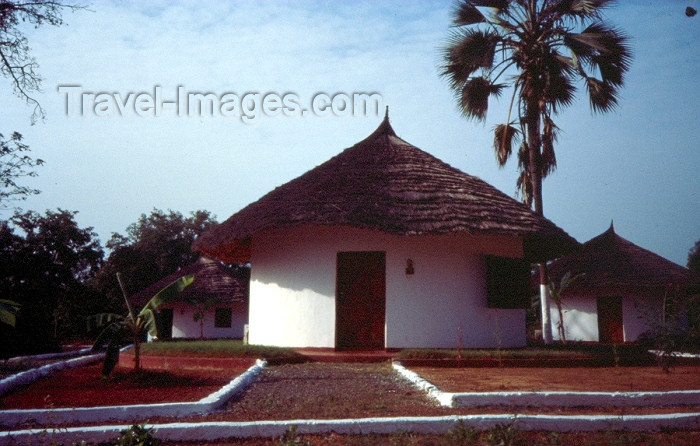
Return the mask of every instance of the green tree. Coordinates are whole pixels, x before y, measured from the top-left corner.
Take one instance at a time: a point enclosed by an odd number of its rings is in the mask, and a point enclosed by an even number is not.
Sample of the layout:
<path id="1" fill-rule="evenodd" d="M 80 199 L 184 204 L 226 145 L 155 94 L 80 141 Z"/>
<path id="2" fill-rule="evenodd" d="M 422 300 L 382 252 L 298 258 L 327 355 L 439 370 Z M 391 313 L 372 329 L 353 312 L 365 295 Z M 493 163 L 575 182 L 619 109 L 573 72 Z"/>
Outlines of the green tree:
<path id="1" fill-rule="evenodd" d="M 9 139 L 5 139 L 0 133 L 0 210 L 4 209 L 8 207 L 8 202 L 18 200 L 25 200 L 28 196 L 38 194 L 40 191 L 19 184 L 18 181 L 27 177 L 34 177 L 37 175 L 34 169 L 44 163 L 42 159 L 33 159 L 26 153 L 30 150 L 28 146 L 22 142 L 22 136 L 15 131 Z"/>
<path id="2" fill-rule="evenodd" d="M 0 4 L 0 73 L 11 81 L 14 93 L 28 104 L 34 107 L 31 117 L 32 125 L 38 119 L 44 119 L 45 113 L 39 102 L 33 95 L 41 90 L 42 77 L 37 72 L 38 64 L 30 52 L 28 40 L 22 31 L 23 24 L 27 23 L 36 27 L 46 24 L 54 26 L 59 26 L 63 24 L 63 12 L 86 9 L 85 6 L 56 1 L 36 0 L 19 1 L 3 0 Z"/>
<path id="3" fill-rule="evenodd" d="M 687 261 L 687 268 L 692 272 L 700 276 L 700 239 L 695 244 L 689 251 Z"/>
<path id="4" fill-rule="evenodd" d="M 441 74 L 448 80 L 464 117 L 485 120 L 490 97 L 499 97 L 509 85 L 512 91 L 506 122 L 495 126 L 494 148 L 499 166 L 504 166 L 512 154 L 513 146 L 520 142 L 517 154 L 519 175 L 516 185 L 523 201 L 543 216 L 542 180 L 556 168 L 554 145 L 558 129 L 552 119 L 561 109 L 573 103 L 577 81 L 586 86 L 591 107 L 594 112 L 606 112 L 617 106 L 618 94 L 631 61 L 631 53 L 625 36 L 618 30 L 603 23 L 601 11 L 612 2 L 607 0 L 571 1 L 567 0 L 461 0 L 456 7 L 453 21 L 455 28 L 443 55 L 444 63 Z M 545 342 L 552 341 L 545 287 L 542 287 L 542 319 Z M 545 265 L 540 264 L 540 284 L 547 284 Z"/>
<path id="5" fill-rule="evenodd" d="M 138 221 L 127 227 L 126 236 L 114 232 L 106 245 L 111 252 L 96 281 L 97 288 L 109 298 L 111 302 L 122 302 L 120 287 L 116 280 L 116 272 L 122 272 L 128 290 L 137 291 L 146 288 L 164 277 L 197 260 L 199 254 L 191 252 L 191 244 L 195 238 L 216 224 L 216 220 L 208 211 L 200 210 L 190 213 L 190 217 L 184 217 L 182 213 L 170 210 L 166 212 L 154 208 L 150 215 L 142 214 Z"/>
<path id="6" fill-rule="evenodd" d="M 35 212 L 15 213 L 10 222 L 0 221 L 0 297 L 22 305 L 17 314 L 16 327 L 11 333 L 3 332 L 11 341 L 2 345 L 3 355 L 47 351 L 58 348 L 61 342 L 77 336 L 84 336 L 84 318 L 102 309 L 105 301 L 86 285 L 92 279 L 102 263 L 104 253 L 92 228 L 80 228 L 75 220 L 75 212 L 59 209 L 55 211 L 47 211 L 43 216 Z"/>
<path id="7" fill-rule="evenodd" d="M 23 25 L 27 23 L 36 27 L 46 24 L 59 26 L 63 23 L 62 12 L 85 9 L 84 6 L 61 2 L 41 0 L 33 1 L 23 1 L 1 0 L 0 5 L 0 74 L 10 80 L 15 94 L 34 108 L 30 119 L 33 125 L 37 119 L 45 119 L 45 112 L 33 94 L 41 91 L 42 79 L 37 72 L 38 64 L 30 52 L 28 40 L 22 31 Z M 17 181 L 22 178 L 36 176 L 35 167 L 44 163 L 40 158 L 33 159 L 27 154 L 29 147 L 21 142 L 21 134 L 14 132 L 10 138 L 6 140 L 0 133 L 0 209 L 6 208 L 8 201 L 26 199 L 28 195 L 39 194 L 38 190 L 19 185 Z"/>
<path id="8" fill-rule="evenodd" d="M 119 348 L 124 340 L 128 339 L 133 343 L 134 353 L 134 371 L 140 370 L 140 344 L 145 335 L 157 336 L 156 312 L 161 305 L 175 300 L 183 289 L 194 281 L 194 276 L 185 276 L 177 279 L 162 289 L 155 295 L 150 300 L 139 312 L 135 313 L 119 273 L 117 279 L 121 287 L 128 312 L 126 316 L 110 313 L 98 314 L 88 318 L 88 331 L 98 328 L 104 327 L 93 346 L 93 350 L 99 350 L 107 343 L 107 350 L 103 365 L 102 376 L 107 378 L 118 362 Z"/>

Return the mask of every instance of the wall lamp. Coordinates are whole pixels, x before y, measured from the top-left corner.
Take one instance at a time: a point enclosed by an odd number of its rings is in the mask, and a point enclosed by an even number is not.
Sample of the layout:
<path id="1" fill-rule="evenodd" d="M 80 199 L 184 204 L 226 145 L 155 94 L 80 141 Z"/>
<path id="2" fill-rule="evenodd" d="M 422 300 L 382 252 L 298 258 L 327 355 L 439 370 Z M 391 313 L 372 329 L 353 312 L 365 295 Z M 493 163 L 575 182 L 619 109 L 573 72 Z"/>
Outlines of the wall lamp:
<path id="1" fill-rule="evenodd" d="M 413 275 L 414 273 L 414 267 L 412 259 L 408 258 L 406 263 L 406 267 L 405 271 L 406 275 Z"/>

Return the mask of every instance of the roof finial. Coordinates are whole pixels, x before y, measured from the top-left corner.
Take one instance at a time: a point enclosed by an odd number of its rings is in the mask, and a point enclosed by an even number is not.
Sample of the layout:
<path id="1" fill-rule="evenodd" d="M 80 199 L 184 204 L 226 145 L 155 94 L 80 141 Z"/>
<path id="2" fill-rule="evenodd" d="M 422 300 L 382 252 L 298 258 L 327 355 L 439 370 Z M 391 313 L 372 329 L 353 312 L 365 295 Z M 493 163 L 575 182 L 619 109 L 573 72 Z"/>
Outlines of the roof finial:
<path id="1" fill-rule="evenodd" d="M 387 105 L 385 109 L 385 120 L 388 120 L 389 106 Z"/>
<path id="2" fill-rule="evenodd" d="M 613 219 L 611 219 L 611 222 L 609 230 L 610 231 L 614 233 L 615 232 L 614 229 Z"/>

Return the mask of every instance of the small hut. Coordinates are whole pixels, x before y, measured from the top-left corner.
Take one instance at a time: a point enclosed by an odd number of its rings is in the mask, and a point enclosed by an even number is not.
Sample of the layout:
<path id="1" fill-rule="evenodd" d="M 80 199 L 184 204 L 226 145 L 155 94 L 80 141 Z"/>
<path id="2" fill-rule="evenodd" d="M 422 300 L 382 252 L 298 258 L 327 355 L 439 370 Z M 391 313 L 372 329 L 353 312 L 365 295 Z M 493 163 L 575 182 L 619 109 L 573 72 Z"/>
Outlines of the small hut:
<path id="1" fill-rule="evenodd" d="M 568 271 L 573 276 L 583 274 L 563 292 L 562 307 L 566 339 L 576 341 L 596 341 L 606 343 L 618 343 L 635 341 L 655 324 L 661 321 L 663 309 L 663 299 L 670 286 L 679 286 L 689 283 L 690 271 L 617 235 L 612 222 L 608 230 L 584 243 L 581 248 L 553 262 L 549 267 L 550 278 L 556 285 Z M 561 336 L 555 328 L 559 323 L 559 315 L 555 305 L 551 305 L 551 318 L 555 340 Z"/>
<path id="2" fill-rule="evenodd" d="M 230 267 L 210 258 L 200 257 L 198 260 L 135 294 L 132 299 L 140 308 L 160 290 L 180 277 L 194 275 L 194 281 L 183 290 L 179 300 L 162 306 L 157 317 L 159 337 L 163 339 L 178 338 L 242 338 L 244 334 L 244 326 L 248 321 L 248 301 L 249 269 L 245 267 Z"/>
<path id="3" fill-rule="evenodd" d="M 483 181 L 458 170 L 399 138 L 386 118 L 370 136 L 303 175 L 279 187 L 243 209 L 195 240 L 193 249 L 226 262 L 251 262 L 249 331 L 250 343 L 281 346 L 354 349 L 465 347 L 513 347 L 525 345 L 525 308 L 529 299 L 529 261 L 555 258 L 578 243 L 553 223 Z"/>

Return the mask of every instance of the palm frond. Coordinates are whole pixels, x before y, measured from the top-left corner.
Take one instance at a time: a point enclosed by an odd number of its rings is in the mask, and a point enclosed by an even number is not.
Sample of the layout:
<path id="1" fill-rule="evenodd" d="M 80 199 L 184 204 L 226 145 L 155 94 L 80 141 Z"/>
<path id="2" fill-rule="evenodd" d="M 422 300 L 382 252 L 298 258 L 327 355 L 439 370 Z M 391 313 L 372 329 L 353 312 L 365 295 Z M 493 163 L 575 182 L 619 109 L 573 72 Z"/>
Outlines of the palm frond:
<path id="1" fill-rule="evenodd" d="M 561 59 L 556 52 L 545 59 L 545 66 L 546 70 L 544 76 L 543 94 L 545 101 L 552 106 L 554 112 L 556 113 L 559 107 L 565 107 L 572 104 L 575 96 L 576 87 L 572 82 L 572 77 L 574 73 L 574 68 Z"/>
<path id="2" fill-rule="evenodd" d="M 448 45 L 443 53 L 445 62 L 442 75 L 447 77 L 451 82 L 453 89 L 460 88 L 474 72 L 482 68 L 490 68 L 493 64 L 495 53 L 495 49 L 499 39 L 498 35 L 492 31 L 485 31 L 474 29 L 453 31 L 448 39 Z"/>
<path id="3" fill-rule="evenodd" d="M 510 3 L 506 0 L 472 0 L 468 2 L 474 6 L 490 8 L 494 9 L 499 10 L 507 9 Z"/>
<path id="4" fill-rule="evenodd" d="M 457 6 L 453 14 L 453 23 L 458 26 L 465 26 L 483 22 L 486 20 L 483 15 L 471 1 L 462 1 Z"/>
<path id="5" fill-rule="evenodd" d="M 511 155 L 513 142 L 518 139 L 519 131 L 513 126 L 512 122 L 507 124 L 500 124 L 495 127 L 494 132 L 494 149 L 499 165 L 503 167 Z"/>
<path id="6" fill-rule="evenodd" d="M 598 18 L 601 11 L 615 0 L 560 0 L 547 2 L 543 8 L 542 15 L 553 15 L 557 18 L 571 18 L 583 20 L 584 19 Z"/>
<path id="7" fill-rule="evenodd" d="M 602 113 L 607 112 L 613 109 L 617 106 L 617 90 L 610 84 L 588 76 L 585 80 L 588 92 L 590 105 L 594 112 L 598 112 Z"/>
<path id="8" fill-rule="evenodd" d="M 532 184 L 528 170 L 521 170 L 516 183 L 516 195 L 520 197 L 521 201 L 529 207 L 531 207 L 533 201 Z"/>
<path id="9" fill-rule="evenodd" d="M 556 141 L 558 128 L 548 116 L 543 117 L 542 134 L 542 142 L 541 165 L 541 177 L 545 178 L 556 169 L 556 158 L 554 150 L 554 142 Z"/>
<path id="10" fill-rule="evenodd" d="M 533 198 L 531 177 L 529 169 L 529 147 L 526 141 L 522 141 L 518 151 L 518 164 L 519 176 L 516 182 L 516 195 L 520 197 L 522 202 L 528 206 L 532 205 Z"/>
<path id="11" fill-rule="evenodd" d="M 626 43 L 628 39 L 624 34 L 617 30 L 612 28 L 607 28 L 606 32 L 600 39 L 601 44 L 605 47 L 605 50 L 599 51 L 591 57 L 591 63 L 599 69 L 602 80 L 615 86 L 622 86 L 624 74 L 628 71 L 631 64 L 632 57 L 631 50 Z"/>
<path id="12" fill-rule="evenodd" d="M 475 77 L 468 80 L 464 85 L 461 91 L 460 102 L 460 109 L 463 115 L 467 117 L 482 120 L 486 117 L 486 113 L 488 109 L 488 100 L 490 95 L 499 96 L 504 85 L 492 84 L 488 79 L 481 77 Z"/>
<path id="13" fill-rule="evenodd" d="M 624 33 L 617 29 L 609 27 L 601 22 L 594 22 L 579 33 L 567 33 L 564 39 L 564 44 L 576 52 L 580 56 L 587 55 L 591 56 L 596 53 L 603 54 L 612 54 L 619 53 L 628 63 L 631 56 L 631 51 L 625 42 L 629 39 Z"/>

